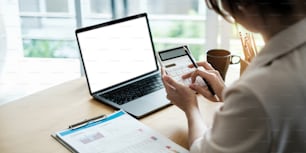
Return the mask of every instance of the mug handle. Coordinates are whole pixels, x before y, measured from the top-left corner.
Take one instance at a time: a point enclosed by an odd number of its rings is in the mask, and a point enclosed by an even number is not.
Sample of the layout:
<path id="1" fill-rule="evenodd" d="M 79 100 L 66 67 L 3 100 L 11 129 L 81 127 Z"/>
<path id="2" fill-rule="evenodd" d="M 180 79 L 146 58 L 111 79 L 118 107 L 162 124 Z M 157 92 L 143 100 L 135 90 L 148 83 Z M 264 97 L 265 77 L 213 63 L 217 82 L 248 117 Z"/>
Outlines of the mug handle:
<path id="1" fill-rule="evenodd" d="M 230 65 L 231 64 L 236 64 L 240 63 L 240 56 L 236 55 L 231 55 Z M 232 60 L 236 58 L 239 60 Z"/>

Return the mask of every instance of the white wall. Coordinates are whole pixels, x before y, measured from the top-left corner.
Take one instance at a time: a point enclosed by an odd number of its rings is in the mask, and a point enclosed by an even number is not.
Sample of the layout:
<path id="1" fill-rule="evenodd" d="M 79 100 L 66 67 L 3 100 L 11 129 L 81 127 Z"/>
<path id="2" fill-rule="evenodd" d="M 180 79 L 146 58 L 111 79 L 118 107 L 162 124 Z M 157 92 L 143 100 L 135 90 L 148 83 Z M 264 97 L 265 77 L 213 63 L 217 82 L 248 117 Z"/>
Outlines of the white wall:
<path id="1" fill-rule="evenodd" d="M 80 64 L 78 59 L 52 59 L 30 58 L 25 58 L 23 55 L 23 50 L 21 32 L 21 26 L 19 14 L 19 9 L 18 0 L 0 0 L 0 31 L 1 35 L 0 40 L 0 66 L 1 70 L 0 85 L 0 105 L 25 96 L 44 89 L 64 82 L 73 79 L 80 77 Z"/>
<path id="2" fill-rule="evenodd" d="M 0 40 L 1 38 L 0 53 L 0 66 L 1 70 L 0 71 L 2 77 L 4 76 L 3 72 L 7 66 L 8 62 L 12 59 L 17 59 L 22 57 L 22 46 L 21 39 L 20 24 L 18 6 L 18 0 L 0 0 L 0 31 L 1 35 Z"/>
<path id="3" fill-rule="evenodd" d="M 18 69 L 13 69 L 10 67 L 19 67 L 21 63 L 18 62 L 23 58 L 22 50 L 21 33 L 20 28 L 20 24 L 18 6 L 18 0 L 0 0 L 0 57 L 0 104 L 6 101 L 10 98 L 13 93 L 13 89 L 10 89 L 11 82 L 6 78 L 10 78 L 14 73 L 14 77 L 18 75 Z M 16 93 L 18 94 L 18 90 L 16 90 Z"/>
<path id="4" fill-rule="evenodd" d="M 6 50 L 6 45 L 7 47 L 6 40 L 6 29 L 4 23 L 4 19 L 3 19 L 4 17 L 2 12 L 3 12 L 2 8 L 3 6 L 1 2 L 0 3 L 0 80 L 2 77 L 2 75 L 4 67 L 5 62 Z"/>

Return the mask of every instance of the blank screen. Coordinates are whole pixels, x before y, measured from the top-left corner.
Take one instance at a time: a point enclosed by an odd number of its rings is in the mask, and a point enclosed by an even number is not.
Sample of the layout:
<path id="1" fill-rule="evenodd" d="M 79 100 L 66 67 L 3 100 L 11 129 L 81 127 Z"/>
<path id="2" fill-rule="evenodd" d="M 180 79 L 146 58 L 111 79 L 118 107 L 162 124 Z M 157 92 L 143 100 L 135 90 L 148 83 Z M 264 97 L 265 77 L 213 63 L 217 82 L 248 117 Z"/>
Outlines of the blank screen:
<path id="1" fill-rule="evenodd" d="M 187 55 L 187 54 L 184 48 L 177 48 L 179 49 L 172 50 L 165 52 L 160 53 L 160 56 L 162 61 L 178 57 L 185 55 Z"/>
<path id="2" fill-rule="evenodd" d="M 91 92 L 95 92 L 115 85 L 131 79 L 140 76 L 158 69 L 155 58 L 154 52 L 148 27 L 146 17 L 143 17 L 123 22 L 105 26 L 87 31 L 77 33 L 79 45 L 81 52 Z"/>

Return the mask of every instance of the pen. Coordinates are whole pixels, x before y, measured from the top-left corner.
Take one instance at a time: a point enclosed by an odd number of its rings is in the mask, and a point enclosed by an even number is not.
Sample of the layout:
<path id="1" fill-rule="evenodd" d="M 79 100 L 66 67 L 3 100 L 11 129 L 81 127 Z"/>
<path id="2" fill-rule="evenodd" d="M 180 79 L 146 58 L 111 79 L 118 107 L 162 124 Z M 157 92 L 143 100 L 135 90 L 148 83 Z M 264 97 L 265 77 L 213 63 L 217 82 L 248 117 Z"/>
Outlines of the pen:
<path id="1" fill-rule="evenodd" d="M 205 82 L 207 86 L 209 91 L 210 91 L 212 95 L 215 95 L 215 93 L 212 88 L 210 84 L 206 81 L 207 80 L 201 77 L 204 82 Z M 194 67 L 198 69 L 198 65 L 197 64 L 193 59 L 192 62 L 194 66 Z M 190 50 L 186 47 L 184 45 L 184 49 L 190 54 L 191 54 Z M 192 57 L 189 58 L 194 59 Z M 189 54 L 188 56 L 190 56 Z"/>
<path id="2" fill-rule="evenodd" d="M 107 116 L 104 114 L 88 119 L 84 119 L 86 120 L 70 125 L 69 125 L 68 129 L 69 127 L 69 129 L 78 127 L 79 126 L 84 124 L 88 124 L 89 122 L 94 121 L 94 122 L 98 119 L 102 119 Z"/>

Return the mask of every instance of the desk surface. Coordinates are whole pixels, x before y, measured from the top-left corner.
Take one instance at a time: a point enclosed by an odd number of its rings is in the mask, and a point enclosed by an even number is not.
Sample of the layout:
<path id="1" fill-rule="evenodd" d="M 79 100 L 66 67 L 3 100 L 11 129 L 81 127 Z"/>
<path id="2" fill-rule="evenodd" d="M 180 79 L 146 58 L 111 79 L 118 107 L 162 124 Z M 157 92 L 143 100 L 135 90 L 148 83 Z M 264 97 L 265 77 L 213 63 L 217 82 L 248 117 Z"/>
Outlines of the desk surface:
<path id="1" fill-rule="evenodd" d="M 51 153 L 66 153 L 70 152 L 50 136 L 50 134 L 65 128 L 70 124 L 84 119 L 93 117 L 102 114 L 108 114 L 113 113 L 114 109 L 95 100 L 89 95 L 86 82 L 84 78 L 80 78 L 48 89 L 16 101 L 0 106 L 0 143 L 0 151 L 8 153 L 32 153 L 36 152 Z M 161 133 L 180 145 L 187 148 L 188 144 L 187 139 L 187 123 L 184 113 L 175 106 L 172 105 L 139 120 L 154 130 Z M 201 101 L 200 104 L 203 114 L 204 121 L 209 123 L 211 121 L 212 115 L 215 109 L 220 103 L 214 103 L 206 101 L 204 98 L 198 97 Z"/>

